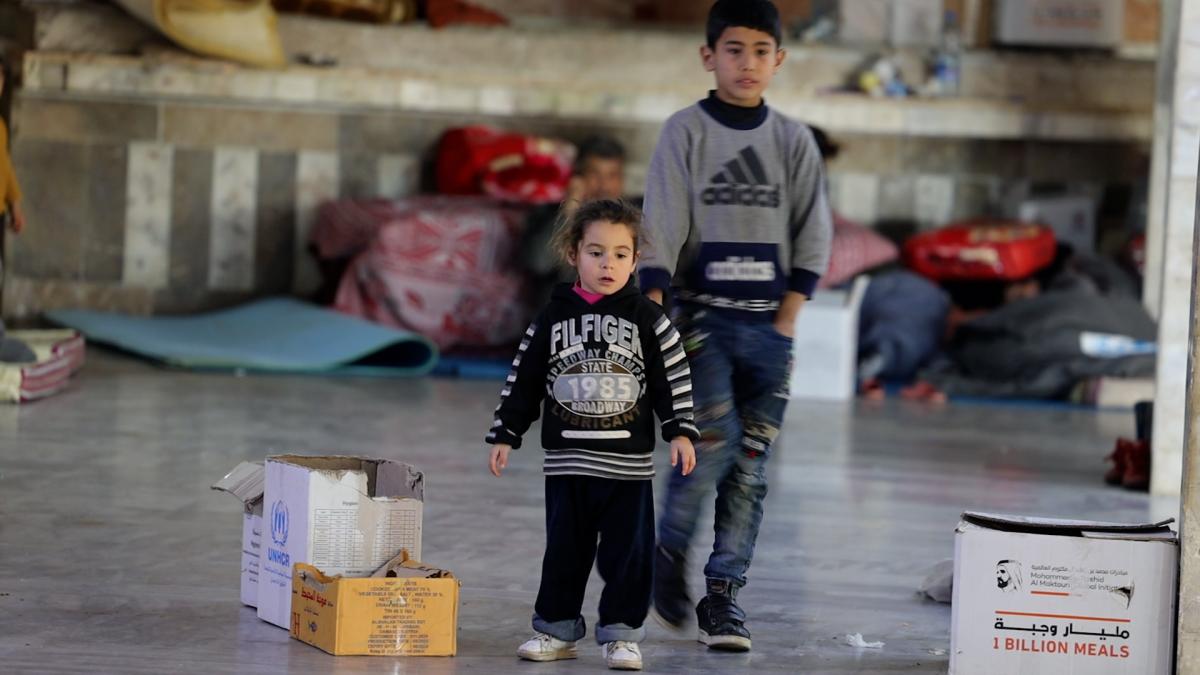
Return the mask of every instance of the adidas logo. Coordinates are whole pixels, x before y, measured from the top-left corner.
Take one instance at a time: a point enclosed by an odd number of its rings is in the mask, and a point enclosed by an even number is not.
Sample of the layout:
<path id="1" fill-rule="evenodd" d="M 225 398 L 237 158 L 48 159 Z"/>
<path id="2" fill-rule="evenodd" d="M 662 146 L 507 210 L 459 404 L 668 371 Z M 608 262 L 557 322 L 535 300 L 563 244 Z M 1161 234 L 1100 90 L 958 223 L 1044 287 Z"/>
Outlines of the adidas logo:
<path id="1" fill-rule="evenodd" d="M 707 205 L 734 205 L 776 208 L 780 206 L 780 186 L 770 184 L 763 166 L 752 146 L 747 146 L 740 151 L 737 157 L 726 162 L 723 169 L 710 179 L 711 186 L 704 190 L 701 196 L 702 202 Z"/>

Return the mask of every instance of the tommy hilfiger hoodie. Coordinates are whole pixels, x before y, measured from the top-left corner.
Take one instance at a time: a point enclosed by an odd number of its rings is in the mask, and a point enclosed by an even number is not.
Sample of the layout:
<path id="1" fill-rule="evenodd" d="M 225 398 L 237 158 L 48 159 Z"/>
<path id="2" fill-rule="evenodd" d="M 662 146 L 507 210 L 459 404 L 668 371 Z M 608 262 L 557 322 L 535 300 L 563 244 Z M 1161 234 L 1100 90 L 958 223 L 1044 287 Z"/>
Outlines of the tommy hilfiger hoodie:
<path id="1" fill-rule="evenodd" d="M 549 475 L 562 474 L 589 475 L 621 479 L 644 479 L 654 476 L 651 455 L 656 441 L 654 415 L 659 416 L 665 441 L 683 435 L 695 441 L 700 437 L 694 424 L 690 372 L 679 334 L 657 305 L 641 294 L 632 278 L 624 288 L 591 304 L 574 291 L 571 284 L 558 284 L 548 305 L 528 328 L 512 364 L 487 441 L 520 447 L 522 436 L 543 410 L 542 445 L 547 451 L 544 471 Z"/>

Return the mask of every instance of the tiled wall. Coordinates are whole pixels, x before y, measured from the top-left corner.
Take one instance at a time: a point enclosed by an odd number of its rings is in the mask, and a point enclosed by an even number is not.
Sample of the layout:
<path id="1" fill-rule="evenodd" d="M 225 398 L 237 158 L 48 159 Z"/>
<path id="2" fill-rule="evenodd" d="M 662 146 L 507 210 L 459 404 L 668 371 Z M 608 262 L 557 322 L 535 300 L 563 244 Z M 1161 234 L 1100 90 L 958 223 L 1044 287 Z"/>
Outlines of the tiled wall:
<path id="1" fill-rule="evenodd" d="M 1107 142 L 1079 143 L 1043 141 L 949 139 L 856 135 L 838 137 L 842 152 L 830 165 L 831 204 L 846 216 L 864 223 L 910 222 L 919 228 L 935 227 L 950 221 L 984 215 L 1005 215 L 1015 197 L 1038 185 L 1060 183 L 1077 192 L 1099 196 L 1107 186 L 1131 186 L 1145 171 L 1148 149 L 1137 143 Z"/>
<path id="2" fill-rule="evenodd" d="M 17 317 L 60 306 L 92 306 L 138 312 L 192 310 L 230 303 L 254 295 L 314 290 L 318 273 L 304 247 L 320 202 L 337 197 L 403 196 L 420 190 L 423 166 L 442 131 L 480 119 L 441 114 L 347 114 L 184 104 L 55 99 L 21 96 L 14 114 L 14 161 L 26 195 L 28 231 L 10 239 L 4 305 L 6 316 Z M 576 140 L 597 127 L 545 119 L 492 119 L 499 126 L 531 129 Z M 633 148 L 650 148 L 652 129 L 604 127 Z M 630 174 L 635 182 L 643 172 L 635 165 Z"/>
<path id="3" fill-rule="evenodd" d="M 318 203 L 334 197 L 401 196 L 417 192 L 432 148 L 445 128 L 479 122 L 577 140 L 592 132 L 610 133 L 626 144 L 630 154 L 629 189 L 639 191 L 658 132 L 658 124 L 505 115 L 493 117 L 427 112 L 351 112 L 58 97 L 25 93 L 19 98 L 14 117 L 14 159 L 27 196 L 28 232 L 10 239 L 3 311 L 13 318 L 61 306 L 85 306 L 137 312 L 188 311 L 226 304 L 256 295 L 313 290 L 317 273 L 304 248 Z M 1028 180 L 1068 180 L 1090 185 L 1131 182 L 1138 174 L 1139 144 L 961 140 L 847 134 L 838 138 L 843 152 L 829 167 L 833 206 L 860 222 L 911 221 L 922 227 L 998 210 L 1006 192 Z"/>
<path id="4" fill-rule="evenodd" d="M 670 0 L 573 0 L 566 2 L 559 0 L 476 0 L 477 5 L 491 9 L 509 17 L 519 18 L 600 19 L 615 21 L 629 21 L 639 16 L 696 25 L 701 25 L 711 3 L 706 1 Z M 810 17 L 812 0 L 775 0 L 785 22 Z"/>

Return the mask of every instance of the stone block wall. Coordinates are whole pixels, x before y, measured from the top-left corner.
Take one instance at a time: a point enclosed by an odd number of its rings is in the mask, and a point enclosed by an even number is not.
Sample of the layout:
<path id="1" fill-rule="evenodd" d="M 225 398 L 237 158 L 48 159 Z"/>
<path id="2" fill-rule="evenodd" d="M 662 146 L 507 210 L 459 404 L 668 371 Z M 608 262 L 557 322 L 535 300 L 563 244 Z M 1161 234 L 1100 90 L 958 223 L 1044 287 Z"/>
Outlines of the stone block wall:
<path id="1" fill-rule="evenodd" d="M 491 118 L 437 113 L 339 112 L 184 103 L 55 99 L 21 95 L 15 108 L 13 157 L 25 194 L 28 230 L 8 240 L 4 311 L 12 319 L 59 307 L 83 306 L 143 313 L 191 311 L 225 305 L 258 295 L 313 291 L 317 272 L 304 244 L 320 203 L 336 197 L 401 197 L 421 191 L 438 137 L 448 128 L 480 122 L 575 140 L 597 131 L 614 134 L 630 148 L 635 162 L 629 171 L 632 184 L 640 184 L 657 129 L 632 125 L 584 124 L 548 118 Z"/>
<path id="2" fill-rule="evenodd" d="M 638 192 L 661 125 L 668 115 L 702 96 L 712 80 L 697 64 L 697 36 L 689 32 L 614 29 L 591 26 L 510 29 L 384 27 L 291 16 L 280 17 L 280 32 L 289 50 L 332 57 L 337 67 L 290 66 L 282 71 L 262 71 L 195 57 L 167 48 L 121 14 L 72 4 L 56 12 L 38 12 L 36 38 L 26 53 L 12 118 L 14 159 L 27 194 L 30 230 L 8 242 L 2 313 L 8 317 L 31 317 L 54 307 L 79 306 L 147 313 L 190 311 L 229 304 L 261 294 L 312 291 L 317 273 L 304 245 L 320 202 L 337 197 L 404 196 L 428 187 L 425 168 L 438 137 L 448 128 L 479 123 L 577 141 L 594 132 L 613 134 L 629 148 L 629 190 Z M 1136 182 L 1151 133 L 1153 64 L 1098 56 L 970 52 L 964 57 L 962 98 L 885 101 L 830 92 L 864 56 L 854 49 L 794 47 L 767 100 L 789 116 L 824 126 L 843 145 L 842 155 L 829 166 L 834 207 L 862 222 L 934 227 L 951 219 L 1002 211 L 1008 195 L 1040 179 L 1069 182 L 1089 191 Z M 98 26 L 85 54 L 70 50 L 81 25 Z M 903 69 L 920 75 L 920 54 L 900 54 Z M 16 24 L 0 22 L 0 36 Z"/>
<path id="3" fill-rule="evenodd" d="M 448 128 L 478 122 L 577 141 L 592 132 L 611 133 L 629 148 L 629 190 L 640 191 L 660 126 L 655 123 L 406 111 L 338 111 L 174 101 L 125 101 L 27 95 L 19 96 L 14 115 L 14 160 L 26 193 L 29 230 L 10 240 L 3 312 L 15 318 L 62 306 L 87 306 L 139 312 L 178 312 L 214 307 L 265 294 L 313 291 L 317 278 L 304 244 L 320 202 L 337 197 L 400 197 L 421 191 L 436 140 Z M 954 219 L 1000 212 L 1006 194 L 1032 181 L 1069 181 L 1096 191 L 1113 184 L 1132 184 L 1139 176 L 1141 143 L 948 139 L 839 133 L 842 154 L 829 167 L 832 204 L 845 215 L 870 225 L 884 220 L 929 228 Z"/>
<path id="4" fill-rule="evenodd" d="M 975 217 L 1011 215 L 1015 200 L 1035 189 L 1057 185 L 1100 199 L 1110 189 L 1126 195 L 1145 174 L 1149 148 L 1140 143 L 1107 141 L 1080 142 L 988 139 L 955 139 L 851 134 L 836 136 L 842 150 L 829 167 L 831 204 L 847 217 L 868 224 L 907 223 L 917 229 L 930 229 L 951 221 Z"/>

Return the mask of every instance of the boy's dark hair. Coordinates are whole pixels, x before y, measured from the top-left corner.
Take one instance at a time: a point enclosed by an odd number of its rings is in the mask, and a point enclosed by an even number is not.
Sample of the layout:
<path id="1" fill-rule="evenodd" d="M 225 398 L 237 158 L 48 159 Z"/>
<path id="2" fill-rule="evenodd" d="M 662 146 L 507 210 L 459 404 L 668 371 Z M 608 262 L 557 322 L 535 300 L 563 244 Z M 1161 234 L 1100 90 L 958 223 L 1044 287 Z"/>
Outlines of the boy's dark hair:
<path id="1" fill-rule="evenodd" d="M 726 29 L 733 27 L 742 27 L 760 31 L 771 35 L 775 41 L 777 49 L 781 46 L 782 38 L 781 20 L 778 10 L 770 0 L 717 0 L 709 10 L 706 28 L 707 45 L 711 49 L 715 48 L 718 41 Z"/>
<path id="2" fill-rule="evenodd" d="M 617 199 L 599 199 L 584 203 L 568 218 L 561 217 L 551 242 L 552 248 L 565 263 L 570 263 L 573 255 L 582 241 L 588 226 L 595 222 L 606 222 L 625 225 L 630 229 L 634 245 L 635 256 L 645 240 L 642 224 L 642 213 L 637 207 L 623 200 Z"/>
<path id="3" fill-rule="evenodd" d="M 588 137 L 579 143 L 574 168 L 575 174 L 581 174 L 585 166 L 586 161 L 591 158 L 618 160 L 623 162 L 625 158 L 625 150 L 620 142 L 609 136 L 595 135 Z"/>

